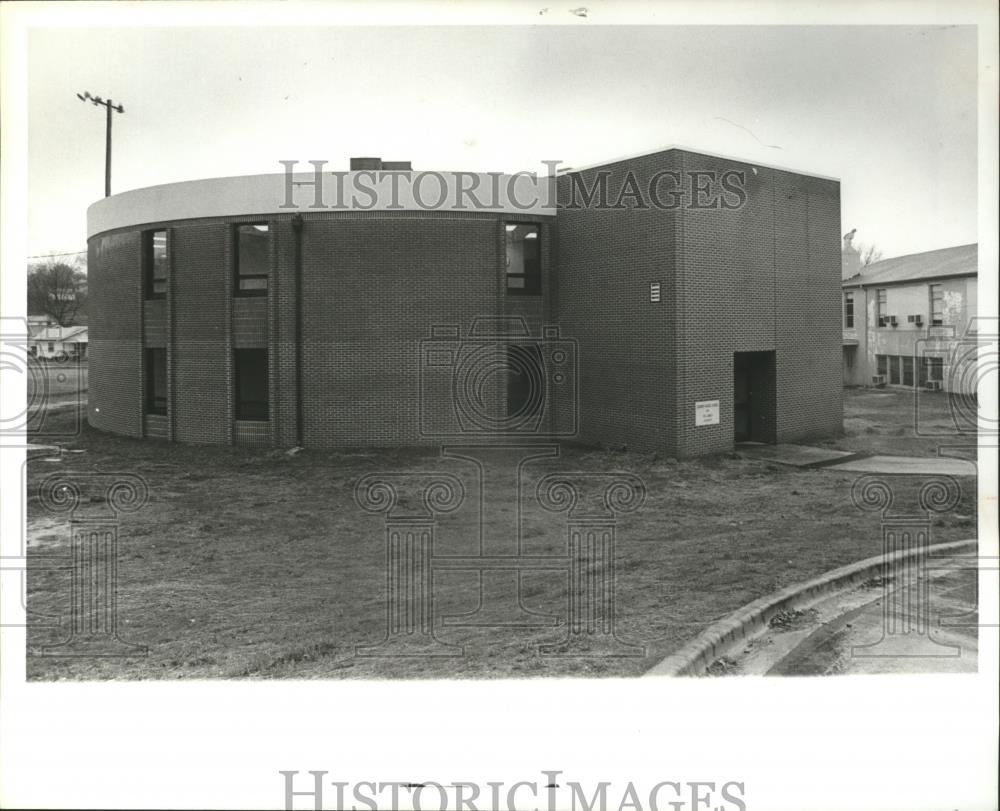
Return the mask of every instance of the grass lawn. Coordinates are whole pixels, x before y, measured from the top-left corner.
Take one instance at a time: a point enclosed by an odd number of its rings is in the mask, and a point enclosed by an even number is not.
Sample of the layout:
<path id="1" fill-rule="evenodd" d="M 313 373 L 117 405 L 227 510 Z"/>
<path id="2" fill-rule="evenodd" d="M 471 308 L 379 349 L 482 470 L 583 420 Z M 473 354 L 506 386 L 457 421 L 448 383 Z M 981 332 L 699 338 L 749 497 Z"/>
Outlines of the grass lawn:
<path id="1" fill-rule="evenodd" d="M 549 658 L 538 655 L 538 645 L 561 640 L 565 628 L 471 629 L 443 625 L 441 617 L 474 610 L 479 595 L 476 574 L 466 571 L 435 573 L 434 627 L 440 640 L 466 646 L 460 658 L 376 658 L 356 656 L 355 647 L 378 643 L 385 631 L 384 525 L 382 516 L 365 513 L 354 503 L 354 484 L 367 473 L 440 469 L 459 475 L 471 495 L 476 481 L 472 467 L 429 451 L 303 451 L 290 457 L 280 450 L 180 445 L 116 438 L 87 428 L 69 446 L 86 452 L 66 455 L 57 463 L 34 459 L 28 463 L 29 608 L 38 614 L 68 616 L 69 573 L 41 567 L 39 554 L 68 550 L 68 522 L 44 511 L 36 496 L 38 483 L 55 471 L 79 478 L 86 495 L 87 474 L 125 472 L 142 476 L 149 486 L 150 502 L 139 512 L 122 516 L 120 528 L 119 627 L 122 638 L 149 646 L 146 657 L 58 659 L 36 655 L 39 646 L 59 641 L 66 630 L 29 626 L 27 671 L 29 679 L 258 678 L 469 678 L 639 675 L 720 617 L 767 593 L 881 551 L 879 516 L 854 508 L 849 495 L 857 474 L 793 469 L 728 455 L 681 462 L 653 456 L 569 448 L 558 458 L 528 463 L 522 527 L 525 555 L 565 554 L 565 514 L 544 512 L 534 500 L 534 479 L 550 471 L 627 471 L 642 478 L 648 493 L 642 509 L 618 518 L 616 583 L 619 637 L 645 647 L 645 656 L 617 658 Z M 906 394 L 849 392 L 846 434 L 832 445 L 891 453 L 932 453 L 929 444 L 906 434 Z M 523 575 L 522 600 L 529 609 L 566 618 L 566 582 L 562 573 L 541 571 Z M 474 497 L 439 523 L 436 551 L 454 555 L 472 552 L 478 521 Z M 956 510 L 934 519 L 935 542 L 976 537 L 975 480 L 961 479 L 962 499 Z M 915 513 L 919 478 L 895 477 L 895 511 Z M 508 530 L 515 524 L 512 505 L 501 505 L 487 516 L 492 526 Z M 83 512 L 99 511 L 106 505 L 85 500 Z"/>
<path id="2" fill-rule="evenodd" d="M 917 393 L 904 389 L 891 389 L 852 388 L 845 391 L 844 435 L 819 444 L 831 448 L 876 454 L 911 456 L 937 456 L 939 446 L 947 446 L 973 448 L 976 444 L 976 436 L 960 436 L 954 431 L 956 422 L 952 414 L 953 401 L 947 393 L 921 391 Z M 974 451 L 956 451 L 950 454 L 975 459 Z M 960 406 L 957 410 L 960 421 L 963 413 Z"/>
<path id="3" fill-rule="evenodd" d="M 88 388 L 88 364 L 86 360 L 67 359 L 63 360 L 37 361 L 33 368 L 37 368 L 41 374 L 28 376 L 28 402 L 35 402 L 57 403 L 74 401 L 81 397 L 84 402 Z"/>

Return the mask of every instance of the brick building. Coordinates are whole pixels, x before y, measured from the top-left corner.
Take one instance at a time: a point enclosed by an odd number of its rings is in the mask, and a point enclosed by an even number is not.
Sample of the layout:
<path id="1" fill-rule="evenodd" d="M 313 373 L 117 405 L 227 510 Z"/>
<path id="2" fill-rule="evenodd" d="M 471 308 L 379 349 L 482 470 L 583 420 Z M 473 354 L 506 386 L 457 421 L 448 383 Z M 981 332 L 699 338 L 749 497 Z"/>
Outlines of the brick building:
<path id="1" fill-rule="evenodd" d="M 356 158 L 349 172 L 303 172 L 194 181 L 126 192 L 95 203 L 88 212 L 91 319 L 89 418 L 92 426 L 115 433 L 180 441 L 316 447 L 418 445 L 474 437 L 553 437 L 683 456 L 729 450 L 738 439 L 772 442 L 826 437 L 842 428 L 838 181 L 677 149 L 538 179 L 525 175 L 413 172 L 408 165 Z"/>

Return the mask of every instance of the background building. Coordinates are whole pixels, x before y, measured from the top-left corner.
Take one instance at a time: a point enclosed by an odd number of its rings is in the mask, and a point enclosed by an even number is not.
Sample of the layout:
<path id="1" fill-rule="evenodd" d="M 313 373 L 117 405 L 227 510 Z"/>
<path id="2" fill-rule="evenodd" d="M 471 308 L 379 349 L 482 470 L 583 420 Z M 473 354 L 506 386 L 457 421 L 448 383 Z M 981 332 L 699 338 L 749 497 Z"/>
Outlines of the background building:
<path id="1" fill-rule="evenodd" d="M 49 360 L 70 358 L 83 359 L 87 357 L 88 339 L 88 327 L 84 326 L 63 327 L 49 323 L 36 329 L 32 329 L 28 342 L 28 348 L 31 355 L 40 359 Z"/>
<path id="2" fill-rule="evenodd" d="M 318 447 L 415 445 L 482 437 L 552 436 L 683 456 L 732 449 L 735 440 L 790 441 L 830 435 L 841 429 L 839 293 L 839 186 L 838 181 L 672 149 L 536 181 L 523 176 L 412 172 L 407 164 L 359 158 L 340 179 L 274 175 L 195 181 L 121 193 L 92 205 L 88 214 L 90 295 L 90 422 L 104 431 L 180 441 Z M 491 190 L 486 206 L 473 205 L 461 191 Z M 344 186 L 375 189 L 342 205 Z"/>
<path id="3" fill-rule="evenodd" d="M 966 335 L 972 320 L 976 317 L 978 252 L 976 243 L 889 259 L 874 263 L 843 283 L 843 380 L 845 385 L 916 386 L 966 394 L 976 392 L 976 377 L 954 369 L 949 355 L 956 341 Z"/>

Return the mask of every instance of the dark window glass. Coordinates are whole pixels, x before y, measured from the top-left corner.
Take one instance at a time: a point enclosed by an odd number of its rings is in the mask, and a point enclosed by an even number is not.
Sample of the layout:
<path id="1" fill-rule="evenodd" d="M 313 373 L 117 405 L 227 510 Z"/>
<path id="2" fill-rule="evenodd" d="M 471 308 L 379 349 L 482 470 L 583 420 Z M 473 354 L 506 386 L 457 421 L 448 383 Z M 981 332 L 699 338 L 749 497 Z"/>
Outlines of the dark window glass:
<path id="1" fill-rule="evenodd" d="M 253 225 L 242 225 L 237 228 L 236 270 L 235 274 L 236 284 L 235 295 L 250 296 L 266 296 L 268 291 L 268 274 L 270 262 L 270 237 L 268 224 L 255 224 Z"/>
<path id="2" fill-rule="evenodd" d="M 265 421 L 269 419 L 268 375 L 268 355 L 266 349 L 234 349 L 234 360 L 235 419 Z"/>
<path id="3" fill-rule="evenodd" d="M 902 384 L 908 386 L 913 386 L 914 382 L 914 360 L 912 356 L 901 356 L 902 368 Z"/>
<path id="4" fill-rule="evenodd" d="M 922 387 L 929 381 L 943 381 L 943 360 L 941 357 L 927 356 L 922 356 L 917 369 L 918 375 L 918 385 Z"/>
<path id="5" fill-rule="evenodd" d="M 930 357 L 926 359 L 929 361 L 928 368 L 928 379 L 930 380 L 943 381 L 943 375 L 944 359 L 940 357 Z"/>
<path id="6" fill-rule="evenodd" d="M 844 294 L 844 324 L 845 328 L 854 328 L 854 292 L 850 292 Z"/>
<path id="7" fill-rule="evenodd" d="M 931 325 L 943 325 L 944 322 L 943 317 L 944 312 L 943 303 L 943 288 L 941 284 L 929 284 L 930 299 L 931 319 Z"/>
<path id="8" fill-rule="evenodd" d="M 878 326 L 886 326 L 887 310 L 887 293 L 886 289 L 879 289 L 877 292 L 877 322 Z"/>
<path id="9" fill-rule="evenodd" d="M 537 295 L 541 293 L 541 265 L 540 230 L 538 225 L 507 223 L 505 227 L 506 241 L 506 288 L 508 293 L 518 295 Z"/>
<path id="10" fill-rule="evenodd" d="M 538 415 L 544 404 L 545 396 L 546 380 L 541 350 L 537 344 L 507 344 L 507 355 L 508 383 L 507 390 L 507 415 L 513 425 L 521 425 L 520 420 Z"/>
<path id="11" fill-rule="evenodd" d="M 145 350 L 146 370 L 146 413 L 167 415 L 167 373 L 166 350 L 162 348 L 150 348 Z"/>
<path id="12" fill-rule="evenodd" d="M 146 299 L 160 299 L 165 298 L 167 290 L 167 234 L 165 230 L 144 232 L 142 255 L 145 295 Z"/>
<path id="13" fill-rule="evenodd" d="M 888 374 L 888 357 L 885 355 L 876 355 L 877 367 L 877 374 L 884 376 Z"/>
<path id="14" fill-rule="evenodd" d="M 892 384 L 899 384 L 901 379 L 900 370 L 900 360 L 899 356 L 889 356 L 889 382 Z"/>

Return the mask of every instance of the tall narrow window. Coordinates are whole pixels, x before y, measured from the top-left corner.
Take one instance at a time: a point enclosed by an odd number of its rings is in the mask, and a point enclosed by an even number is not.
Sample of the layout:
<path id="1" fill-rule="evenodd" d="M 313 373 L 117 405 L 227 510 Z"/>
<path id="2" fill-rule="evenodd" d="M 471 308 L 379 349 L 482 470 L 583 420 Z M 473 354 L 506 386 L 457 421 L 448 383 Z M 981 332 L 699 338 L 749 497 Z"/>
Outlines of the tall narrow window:
<path id="1" fill-rule="evenodd" d="M 166 348 L 147 348 L 145 351 L 146 393 L 145 413 L 150 414 L 167 415 L 167 375 Z"/>
<path id="2" fill-rule="evenodd" d="M 164 230 L 144 232 L 142 236 L 142 258 L 145 299 L 162 299 L 166 297 L 167 287 L 167 232 Z"/>
<path id="3" fill-rule="evenodd" d="M 887 312 L 887 289 L 877 289 L 877 325 L 880 327 L 886 326 Z"/>
<path id="4" fill-rule="evenodd" d="M 854 292 L 848 292 L 844 294 L 844 328 L 854 328 Z"/>
<path id="5" fill-rule="evenodd" d="M 889 383 L 895 385 L 899 385 L 901 380 L 900 367 L 900 356 L 889 356 Z"/>
<path id="6" fill-rule="evenodd" d="M 236 243 L 235 294 L 241 296 L 266 296 L 268 292 L 268 273 L 270 262 L 270 241 L 269 226 L 265 224 L 239 225 L 236 230 Z"/>
<path id="7" fill-rule="evenodd" d="M 944 368 L 944 359 L 941 357 L 935 357 L 933 356 L 928 358 L 928 379 L 935 381 L 944 381 L 944 376 L 943 372 Z"/>
<path id="8" fill-rule="evenodd" d="M 540 230 L 538 225 L 507 223 L 505 227 L 506 239 L 506 288 L 508 293 L 518 295 L 537 295 L 541 293 L 541 265 Z"/>
<path id="9" fill-rule="evenodd" d="M 943 292 L 943 288 L 941 284 L 931 284 L 929 287 L 931 318 L 931 325 L 943 325 L 944 321 Z"/>
<path id="10" fill-rule="evenodd" d="M 906 355 L 908 356 L 901 356 L 902 368 L 902 383 L 906 386 L 914 386 L 914 360 L 913 356 Z"/>
<path id="11" fill-rule="evenodd" d="M 880 355 L 876 355 L 877 369 L 877 374 L 881 376 L 886 376 L 888 373 L 888 356 L 879 354 Z"/>
<path id="12" fill-rule="evenodd" d="M 234 349 L 234 364 L 235 418 L 241 420 L 267 421 L 269 417 L 268 372 L 268 356 L 267 349 L 258 349 Z"/>

